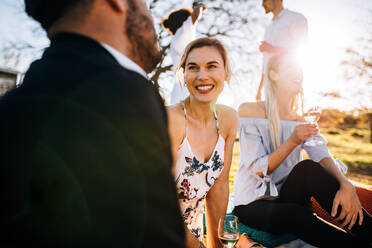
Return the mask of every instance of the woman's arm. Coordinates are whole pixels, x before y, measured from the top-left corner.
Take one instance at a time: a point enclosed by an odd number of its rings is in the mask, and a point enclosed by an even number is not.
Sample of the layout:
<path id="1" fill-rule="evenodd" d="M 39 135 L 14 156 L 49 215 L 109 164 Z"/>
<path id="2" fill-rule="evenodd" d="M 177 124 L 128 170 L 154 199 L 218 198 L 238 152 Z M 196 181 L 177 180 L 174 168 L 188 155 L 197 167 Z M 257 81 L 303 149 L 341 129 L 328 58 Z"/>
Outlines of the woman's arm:
<path id="1" fill-rule="evenodd" d="M 175 166 L 177 157 L 178 149 L 185 135 L 185 129 L 184 114 L 183 116 L 181 112 L 181 117 L 178 113 L 180 110 L 177 108 L 181 108 L 177 105 L 174 105 L 166 107 L 168 123 L 168 130 L 171 146 L 172 157 L 173 161 L 172 166 L 172 175 L 175 175 Z"/>
<path id="2" fill-rule="evenodd" d="M 330 157 L 326 157 L 319 162 L 326 170 L 338 180 L 340 187 L 334 199 L 333 204 L 331 215 L 335 217 L 337 213 L 338 207 L 341 206 L 341 212 L 336 220 L 339 221 L 343 221 L 342 224 L 343 227 L 349 224 L 348 228 L 351 229 L 354 225 L 359 217 L 358 225 L 362 225 L 363 217 L 362 207 L 353 185 L 349 181 L 339 170 L 334 160 Z"/>
<path id="3" fill-rule="evenodd" d="M 192 24 L 195 24 L 198 20 L 202 14 L 206 9 L 205 5 L 201 4 L 197 4 L 197 5 L 193 7 L 192 18 Z"/>
<path id="4" fill-rule="evenodd" d="M 318 133 L 319 131 L 318 127 L 314 124 L 305 123 L 307 124 L 300 124 L 295 127 L 295 129 L 289 138 L 283 143 L 279 146 L 280 147 L 268 156 L 268 169 L 267 173 L 270 173 L 274 171 L 287 157 L 298 145 L 302 144 L 305 140 Z M 258 175 L 261 176 L 263 175 Z"/>
<path id="5" fill-rule="evenodd" d="M 272 173 L 287 157 L 294 149 L 308 138 L 316 134 L 319 130 L 315 124 L 298 124 L 295 128 L 291 135 L 284 143 L 280 145 L 278 149 L 271 153 L 262 155 L 262 150 L 265 148 L 260 148 L 257 146 L 263 146 L 261 134 L 257 133 L 256 128 L 249 130 L 248 138 L 246 138 L 247 142 L 246 147 L 242 147 L 242 143 L 245 137 L 241 137 L 241 150 L 245 148 L 247 154 L 241 154 L 241 159 L 244 158 L 249 165 L 258 176 L 264 177 L 264 175 Z M 240 117 L 258 118 L 265 118 L 264 102 L 258 102 L 254 103 L 245 103 L 241 104 L 238 111 Z M 251 154 L 255 152 L 260 154 Z"/>
<path id="6" fill-rule="evenodd" d="M 234 110 L 230 110 L 222 117 L 225 117 L 223 125 L 221 125 L 221 129 L 222 135 L 226 129 L 229 133 L 225 139 L 224 160 L 224 166 L 223 170 L 218 178 L 215 183 L 209 191 L 207 195 L 206 202 L 206 212 L 207 234 L 207 247 L 221 247 L 218 237 L 218 224 L 219 218 L 225 215 L 228 202 L 229 194 L 229 175 L 232 159 L 233 147 L 237 131 L 238 122 L 238 118 L 237 114 Z"/>

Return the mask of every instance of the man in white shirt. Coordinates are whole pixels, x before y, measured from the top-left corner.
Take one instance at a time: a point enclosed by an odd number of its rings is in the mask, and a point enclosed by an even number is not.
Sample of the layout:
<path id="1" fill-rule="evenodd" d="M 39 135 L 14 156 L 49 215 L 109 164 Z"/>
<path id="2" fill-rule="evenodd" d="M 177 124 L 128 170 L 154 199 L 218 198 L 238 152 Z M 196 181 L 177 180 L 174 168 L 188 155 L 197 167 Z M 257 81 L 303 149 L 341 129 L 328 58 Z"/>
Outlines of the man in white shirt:
<path id="1" fill-rule="evenodd" d="M 308 27 L 306 18 L 300 13 L 288 10 L 283 8 L 283 0 L 263 0 L 262 5 L 265 10 L 266 14 L 273 12 L 273 18 L 272 22 L 265 31 L 264 39 L 259 48 L 263 55 L 263 70 L 261 80 L 256 97 L 257 102 L 261 100 L 261 94 L 264 83 L 264 76 L 266 67 L 270 57 L 278 53 L 295 52 L 307 39 Z"/>

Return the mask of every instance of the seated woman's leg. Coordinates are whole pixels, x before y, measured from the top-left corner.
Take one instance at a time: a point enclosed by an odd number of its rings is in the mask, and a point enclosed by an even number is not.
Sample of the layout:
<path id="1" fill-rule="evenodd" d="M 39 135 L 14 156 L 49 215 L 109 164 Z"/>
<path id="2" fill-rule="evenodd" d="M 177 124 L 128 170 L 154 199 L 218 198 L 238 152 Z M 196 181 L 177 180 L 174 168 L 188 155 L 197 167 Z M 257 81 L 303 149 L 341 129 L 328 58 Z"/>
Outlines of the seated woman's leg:
<path id="1" fill-rule="evenodd" d="M 289 175 L 286 181 L 281 188 L 279 202 L 296 203 L 304 206 L 308 206 L 311 196 L 313 196 L 321 205 L 326 211 L 331 212 L 334 198 L 339 188 L 339 184 L 337 180 L 324 169 L 320 164 L 310 160 L 304 160 L 296 165 Z M 355 224 L 351 231 L 362 238 L 371 242 L 372 224 L 372 217 L 363 209 L 364 219 L 362 226 Z M 341 212 L 341 208 L 339 208 L 336 217 Z"/>
<path id="2" fill-rule="evenodd" d="M 334 197 L 339 188 L 339 184 L 337 180 L 326 171 L 320 164 L 310 160 L 304 160 L 297 164 L 288 176 L 280 191 L 280 196 L 279 201 L 283 202 L 296 203 L 304 206 L 308 206 L 311 196 L 315 197 L 317 201 L 321 204 L 324 209 L 331 212 Z"/>
<path id="3" fill-rule="evenodd" d="M 234 208 L 234 213 L 239 219 L 243 223 L 257 229 L 276 234 L 291 233 L 308 243 L 318 247 L 344 247 L 345 245 L 351 247 L 358 247 L 356 241 L 349 235 L 338 229 L 334 228 L 315 217 L 306 207 L 295 203 L 284 203 L 277 200 L 258 200 L 247 205 L 238 206 Z"/>

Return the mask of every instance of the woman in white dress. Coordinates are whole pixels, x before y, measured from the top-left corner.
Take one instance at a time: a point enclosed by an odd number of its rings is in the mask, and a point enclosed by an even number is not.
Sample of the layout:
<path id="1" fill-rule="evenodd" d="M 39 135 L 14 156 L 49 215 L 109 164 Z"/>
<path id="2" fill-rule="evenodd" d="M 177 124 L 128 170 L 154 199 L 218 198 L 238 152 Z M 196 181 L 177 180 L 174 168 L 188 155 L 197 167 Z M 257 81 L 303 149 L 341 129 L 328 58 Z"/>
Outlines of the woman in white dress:
<path id="1" fill-rule="evenodd" d="M 180 60 L 185 48 L 189 43 L 195 39 L 196 27 L 195 27 L 197 22 L 200 18 L 202 14 L 206 9 L 205 5 L 197 4 L 191 9 L 185 8 L 172 12 L 168 17 L 163 19 L 161 23 L 164 28 L 169 31 L 169 32 L 172 37 L 170 44 L 170 54 L 174 68 L 174 72 L 177 67 L 178 67 Z M 187 88 L 181 83 L 175 80 L 171 94 L 170 104 L 178 103 L 186 98 L 189 94 Z"/>
<path id="2" fill-rule="evenodd" d="M 237 129 L 238 117 L 235 109 L 222 105 L 216 105 L 216 101 L 224 86 L 224 81 L 228 81 L 230 77 L 230 69 L 226 51 L 223 45 L 218 40 L 209 38 L 200 38 L 192 42 L 186 47 L 185 52 L 180 62 L 179 71 L 183 71 L 184 80 L 190 94 L 185 100 L 180 103 L 167 107 L 170 134 L 174 164 L 172 169 L 176 182 L 181 211 L 185 222 L 187 247 L 204 247 L 203 214 L 204 206 L 206 211 L 207 247 L 221 247 L 218 237 L 218 221 L 226 212 L 229 193 L 229 186 L 228 181 L 234 141 Z"/>

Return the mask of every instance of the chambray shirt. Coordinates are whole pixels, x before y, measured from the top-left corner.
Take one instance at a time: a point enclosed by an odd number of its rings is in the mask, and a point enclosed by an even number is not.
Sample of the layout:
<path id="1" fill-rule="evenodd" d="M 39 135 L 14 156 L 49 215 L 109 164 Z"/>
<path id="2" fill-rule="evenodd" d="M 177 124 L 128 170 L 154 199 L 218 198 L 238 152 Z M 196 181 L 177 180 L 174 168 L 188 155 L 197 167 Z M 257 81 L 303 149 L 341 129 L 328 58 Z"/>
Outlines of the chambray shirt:
<path id="1" fill-rule="evenodd" d="M 302 162 L 302 149 L 304 149 L 312 161 L 318 162 L 327 157 L 331 157 L 326 145 L 326 140 L 319 134 L 315 135 L 316 138 L 324 141 L 324 145 L 312 146 L 307 146 L 303 144 L 296 147 L 287 157 L 271 174 L 267 174 L 268 166 L 268 157 L 273 151 L 270 144 L 269 127 L 269 123 L 267 119 L 259 118 L 240 117 L 239 122 L 240 154 L 240 161 L 234 184 L 234 206 L 245 205 L 257 199 L 266 198 L 275 198 L 280 194 L 280 190 L 288 175 L 297 163 Z M 296 126 L 302 122 L 282 120 L 280 122 L 281 126 L 282 142 L 288 139 L 294 130 Z M 262 178 L 255 174 L 261 171 L 265 176 Z"/>

